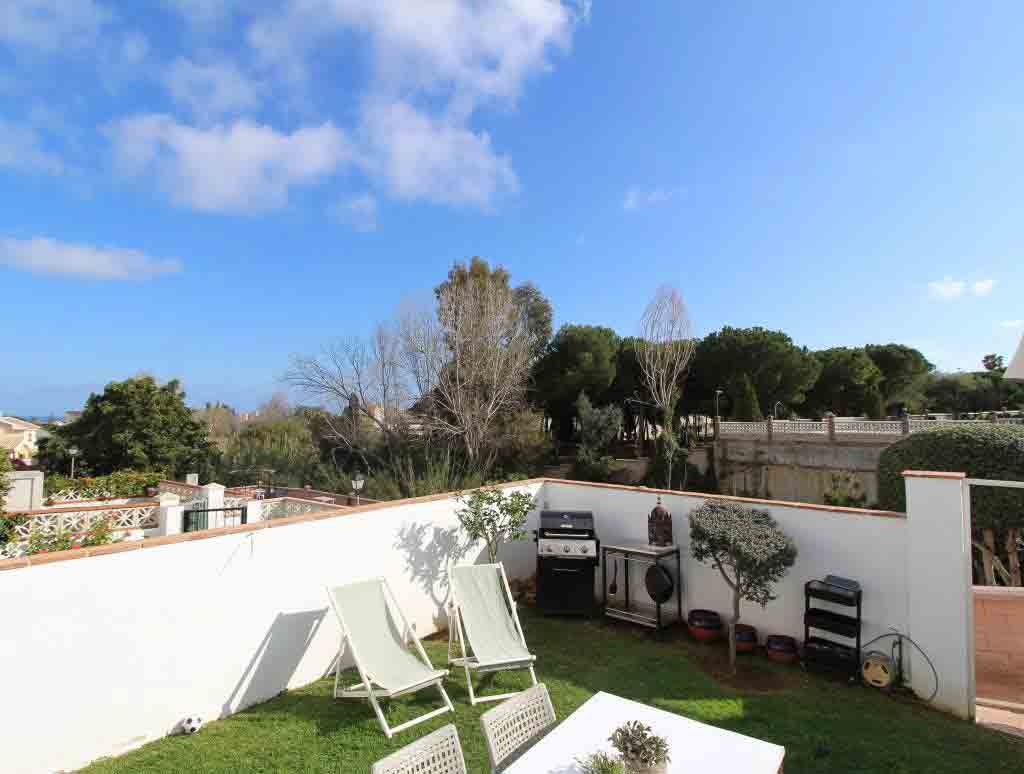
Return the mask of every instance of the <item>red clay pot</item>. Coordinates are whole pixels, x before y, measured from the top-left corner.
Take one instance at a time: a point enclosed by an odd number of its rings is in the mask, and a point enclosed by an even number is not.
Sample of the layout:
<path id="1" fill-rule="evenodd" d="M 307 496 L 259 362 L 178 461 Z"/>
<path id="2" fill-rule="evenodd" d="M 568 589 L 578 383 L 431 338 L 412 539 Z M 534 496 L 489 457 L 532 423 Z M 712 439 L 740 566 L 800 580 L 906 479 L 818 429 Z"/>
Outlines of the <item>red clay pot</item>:
<path id="1" fill-rule="evenodd" d="M 750 625 L 741 623 L 736 625 L 736 649 L 738 653 L 747 653 L 756 650 L 758 642 L 757 629 Z"/>
<path id="2" fill-rule="evenodd" d="M 709 642 L 719 639 L 723 632 L 723 626 L 719 615 L 714 611 L 698 609 L 690 610 L 687 621 L 690 634 L 697 640 L 701 642 Z"/>
<path id="3" fill-rule="evenodd" d="M 768 659 L 777 663 L 792 664 L 799 661 L 799 651 L 795 638 L 784 635 L 771 635 L 766 638 L 765 653 Z"/>

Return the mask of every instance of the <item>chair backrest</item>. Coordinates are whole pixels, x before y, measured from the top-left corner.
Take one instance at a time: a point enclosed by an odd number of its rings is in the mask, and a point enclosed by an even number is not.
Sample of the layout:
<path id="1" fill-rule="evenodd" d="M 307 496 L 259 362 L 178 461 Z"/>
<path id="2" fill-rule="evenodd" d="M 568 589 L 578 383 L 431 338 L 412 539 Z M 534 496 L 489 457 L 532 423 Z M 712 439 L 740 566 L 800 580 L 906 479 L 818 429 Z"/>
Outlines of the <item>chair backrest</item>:
<path id="1" fill-rule="evenodd" d="M 412 743 L 374 764 L 370 774 L 468 774 L 456 727 L 451 723 Z"/>
<path id="2" fill-rule="evenodd" d="M 481 715 L 481 727 L 485 738 L 492 767 L 496 769 L 511 756 L 555 723 L 556 716 L 545 684 L 537 684 Z"/>
<path id="3" fill-rule="evenodd" d="M 383 579 L 370 579 L 328 589 L 333 606 L 348 637 L 359 665 L 377 683 L 386 688 L 399 688 L 422 679 L 425 665 L 408 650 L 404 642 L 403 621 L 395 619 L 390 608 Z"/>
<path id="4" fill-rule="evenodd" d="M 452 568 L 451 575 L 456 599 L 471 647 L 481 662 L 499 661 L 528 655 L 511 608 L 506 589 L 503 566 L 499 563 L 484 565 L 463 565 Z"/>

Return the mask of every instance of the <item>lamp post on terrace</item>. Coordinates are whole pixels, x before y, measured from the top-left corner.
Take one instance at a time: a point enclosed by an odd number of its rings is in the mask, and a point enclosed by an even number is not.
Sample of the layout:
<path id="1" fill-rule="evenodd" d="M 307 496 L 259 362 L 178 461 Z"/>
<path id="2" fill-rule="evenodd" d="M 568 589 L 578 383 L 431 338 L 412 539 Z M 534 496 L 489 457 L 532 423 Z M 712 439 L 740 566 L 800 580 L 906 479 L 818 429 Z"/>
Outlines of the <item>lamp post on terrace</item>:
<path id="1" fill-rule="evenodd" d="M 75 478 L 75 457 L 79 454 L 79 450 L 76 446 L 71 446 L 67 451 L 71 458 L 70 474 L 70 478 L 73 479 Z"/>
<path id="2" fill-rule="evenodd" d="M 351 484 L 356 496 L 356 505 L 359 506 L 359 493 L 362 489 L 365 483 L 365 481 L 361 473 L 357 473 L 355 477 L 351 480 Z"/>

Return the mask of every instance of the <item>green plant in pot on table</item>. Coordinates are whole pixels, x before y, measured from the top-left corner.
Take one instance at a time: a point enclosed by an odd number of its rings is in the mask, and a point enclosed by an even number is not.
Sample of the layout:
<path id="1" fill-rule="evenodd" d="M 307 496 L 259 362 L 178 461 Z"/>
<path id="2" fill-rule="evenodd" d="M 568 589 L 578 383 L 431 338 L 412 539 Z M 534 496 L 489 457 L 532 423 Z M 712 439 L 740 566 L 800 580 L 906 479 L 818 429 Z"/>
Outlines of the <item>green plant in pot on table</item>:
<path id="1" fill-rule="evenodd" d="M 614 731 L 609 739 L 615 749 L 620 753 L 626 774 L 664 774 L 667 770 L 667 764 L 670 759 L 667 739 L 653 734 L 651 727 L 639 721 L 628 721 Z"/>

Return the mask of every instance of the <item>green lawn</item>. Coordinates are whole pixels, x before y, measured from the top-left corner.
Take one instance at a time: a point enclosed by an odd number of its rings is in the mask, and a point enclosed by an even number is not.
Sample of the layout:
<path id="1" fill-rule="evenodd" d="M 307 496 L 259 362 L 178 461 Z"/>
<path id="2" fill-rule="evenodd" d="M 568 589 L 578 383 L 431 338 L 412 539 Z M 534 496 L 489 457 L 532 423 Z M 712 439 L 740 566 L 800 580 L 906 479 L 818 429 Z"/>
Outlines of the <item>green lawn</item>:
<path id="1" fill-rule="evenodd" d="M 785 773 L 814 772 L 874 772 L 926 774 L 1023 771 L 1024 742 L 940 714 L 916 703 L 804 673 L 797 667 L 776 667 L 759 656 L 745 657 L 742 682 L 757 689 L 729 687 L 710 675 L 722 666 L 722 647 L 692 644 L 680 630 L 669 637 L 599 620 L 545 618 L 525 612 L 522 620 L 531 647 L 538 657 L 538 676 L 549 687 L 558 717 L 563 719 L 595 692 L 606 691 L 787 747 Z M 368 772 L 373 761 L 455 719 L 471 772 L 489 772 L 478 717 L 489 705 L 470 708 L 461 671 L 449 680 L 448 689 L 457 711 L 386 739 L 366 702 L 339 702 L 331 698 L 332 680 L 326 679 L 207 726 L 197 736 L 165 738 L 116 759 L 100 761 L 83 770 L 91 774 L 114 772 L 151 773 Z M 389 722 L 395 724 L 422 712 L 438 693 L 425 690 L 423 700 L 401 699 L 388 707 Z M 435 666 L 445 662 L 447 642 L 438 640 L 425 644 Z M 526 687 L 525 674 L 505 673 L 492 688 Z"/>

